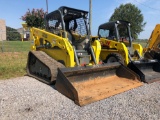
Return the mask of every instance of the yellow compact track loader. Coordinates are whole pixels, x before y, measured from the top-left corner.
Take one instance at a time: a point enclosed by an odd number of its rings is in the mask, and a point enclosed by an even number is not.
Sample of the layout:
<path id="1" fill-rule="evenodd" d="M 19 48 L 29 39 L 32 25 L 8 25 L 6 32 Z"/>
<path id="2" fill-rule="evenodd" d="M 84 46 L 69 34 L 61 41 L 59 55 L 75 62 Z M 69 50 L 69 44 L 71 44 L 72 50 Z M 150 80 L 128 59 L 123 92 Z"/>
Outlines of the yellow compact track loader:
<path id="1" fill-rule="evenodd" d="M 130 29 L 130 23 L 126 21 L 120 20 L 116 20 L 118 21 L 114 21 L 106 23 L 105 23 L 99 26 L 98 32 L 98 36 L 99 36 L 102 48 L 101 53 L 101 59 L 106 63 L 111 63 L 119 61 L 120 62 L 128 67 L 132 70 L 137 74 L 138 74 L 142 82 L 150 83 L 158 80 L 159 78 L 160 80 L 160 66 L 159 62 L 155 59 L 145 59 L 143 56 L 143 49 L 141 45 L 140 44 L 132 43 L 132 39 Z"/>
<path id="2" fill-rule="evenodd" d="M 152 33 L 147 43 L 145 48 L 144 49 L 144 57 L 150 59 L 156 59 L 160 60 L 160 24 L 157 24 L 152 32 Z"/>
<path id="3" fill-rule="evenodd" d="M 89 12 L 81 10 L 67 7 L 60 7 L 59 9 L 52 12 L 46 15 L 45 20 L 46 25 L 44 29 L 35 28 L 31 28 L 32 45 L 31 47 L 32 51 L 30 51 L 28 55 L 27 70 L 28 75 L 34 77 L 39 80 L 48 84 L 55 83 L 55 88 L 61 93 L 71 99 L 77 104 L 81 106 L 106 98 L 142 85 L 143 84 L 139 81 L 139 77 L 132 71 L 125 66 L 119 63 L 104 64 L 100 64 L 99 56 L 100 58 L 101 46 L 99 40 L 94 39 L 96 38 L 90 39 L 88 27 L 88 21 L 87 16 Z"/>

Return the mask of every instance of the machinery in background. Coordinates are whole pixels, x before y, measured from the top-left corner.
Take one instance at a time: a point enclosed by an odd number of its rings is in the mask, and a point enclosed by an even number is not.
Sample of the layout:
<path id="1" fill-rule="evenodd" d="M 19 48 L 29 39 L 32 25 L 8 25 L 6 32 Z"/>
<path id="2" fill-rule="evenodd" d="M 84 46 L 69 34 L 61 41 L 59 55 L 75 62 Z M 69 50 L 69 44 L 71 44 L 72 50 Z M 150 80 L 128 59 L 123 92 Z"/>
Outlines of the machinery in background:
<path id="1" fill-rule="evenodd" d="M 144 49 L 144 57 L 148 59 L 156 59 L 160 60 L 160 24 L 157 24 L 152 32 L 152 33 L 147 43 L 145 48 Z"/>
<path id="2" fill-rule="evenodd" d="M 137 74 L 138 74 L 141 80 L 141 81 L 149 83 L 153 82 L 159 79 L 160 77 L 160 66 L 159 62 L 155 59 L 147 59 L 143 57 L 143 49 L 141 45 L 132 42 L 132 38 L 130 30 L 130 26 L 131 24 L 129 22 L 121 20 L 116 20 L 118 21 L 114 21 L 106 23 L 105 23 L 99 26 L 98 32 L 98 36 L 99 36 L 102 48 L 100 56 L 103 61 L 103 62 L 108 63 L 118 62 L 118 61 L 125 65 L 132 70 Z"/>

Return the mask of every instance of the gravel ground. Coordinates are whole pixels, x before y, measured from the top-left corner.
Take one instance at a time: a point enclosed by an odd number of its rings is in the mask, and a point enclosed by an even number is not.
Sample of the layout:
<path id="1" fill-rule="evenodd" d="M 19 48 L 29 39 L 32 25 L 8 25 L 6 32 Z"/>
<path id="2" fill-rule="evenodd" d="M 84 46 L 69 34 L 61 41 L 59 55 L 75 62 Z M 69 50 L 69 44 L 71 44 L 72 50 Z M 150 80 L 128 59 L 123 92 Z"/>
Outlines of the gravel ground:
<path id="1" fill-rule="evenodd" d="M 62 95 L 54 89 L 54 86 L 49 86 L 36 80 L 33 78 L 27 76 L 21 77 L 8 80 L 0 80 L 0 120 L 26 120 L 24 119 L 33 120 L 31 119 L 39 120 L 43 119 L 48 120 L 106 120 L 160 120 L 160 82 L 156 82 L 151 84 L 145 84 L 141 87 L 128 91 L 94 103 L 81 107 L 74 104 L 74 102 Z"/>

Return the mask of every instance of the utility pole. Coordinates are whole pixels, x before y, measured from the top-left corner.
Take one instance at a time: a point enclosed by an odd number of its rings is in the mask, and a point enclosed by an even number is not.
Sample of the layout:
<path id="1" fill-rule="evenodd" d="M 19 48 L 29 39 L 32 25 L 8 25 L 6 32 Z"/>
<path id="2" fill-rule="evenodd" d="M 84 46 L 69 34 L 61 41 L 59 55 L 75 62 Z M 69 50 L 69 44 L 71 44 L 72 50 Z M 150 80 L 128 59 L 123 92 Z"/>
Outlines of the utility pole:
<path id="1" fill-rule="evenodd" d="M 48 15 L 48 0 L 46 0 L 46 11 Z"/>
<path id="2" fill-rule="evenodd" d="M 46 16 L 48 13 L 48 0 L 46 0 L 46 12 L 44 16 L 45 28 L 46 30 L 47 26 Z"/>
<path id="3" fill-rule="evenodd" d="M 92 42 L 91 38 L 92 40 L 91 36 L 91 32 L 92 20 L 92 0 L 89 0 L 89 31 L 88 38 L 90 42 L 90 48 L 93 60 L 96 66 L 97 63 L 94 53 L 93 49 L 91 45 L 91 40 Z"/>
<path id="4" fill-rule="evenodd" d="M 91 31 L 92 21 L 92 0 L 89 0 L 89 36 L 91 35 Z M 89 38 L 90 38 L 91 37 L 89 37 Z"/>

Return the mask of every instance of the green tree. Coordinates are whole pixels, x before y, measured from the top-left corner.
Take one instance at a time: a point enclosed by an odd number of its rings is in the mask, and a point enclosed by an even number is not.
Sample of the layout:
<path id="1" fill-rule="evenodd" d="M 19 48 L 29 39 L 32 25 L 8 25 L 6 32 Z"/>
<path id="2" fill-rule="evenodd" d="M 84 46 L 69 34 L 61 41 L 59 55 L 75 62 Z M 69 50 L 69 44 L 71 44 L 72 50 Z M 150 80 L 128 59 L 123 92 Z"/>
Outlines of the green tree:
<path id="1" fill-rule="evenodd" d="M 139 34 L 141 33 L 139 32 L 142 32 L 144 27 L 146 24 L 146 22 L 144 22 L 144 18 L 142 12 L 141 14 L 141 10 L 137 9 L 139 8 L 134 5 L 130 3 L 128 3 L 124 5 L 122 4 L 117 8 L 116 8 L 114 12 L 110 18 L 109 21 L 119 20 L 123 20 L 128 21 L 131 23 L 131 33 L 133 38 L 136 39 L 137 39 Z"/>
<path id="2" fill-rule="evenodd" d="M 44 26 L 44 17 L 46 13 L 46 11 L 45 13 L 43 9 L 31 9 L 33 10 L 28 9 L 28 11 L 24 14 L 26 15 L 21 16 L 21 19 L 26 22 L 28 27 L 38 27 L 43 28 Z"/>
<path id="3" fill-rule="evenodd" d="M 12 41 L 17 40 L 21 40 L 21 35 L 20 34 L 16 29 L 6 26 L 6 34 L 7 40 Z"/>

